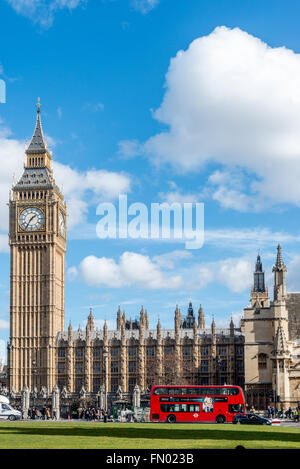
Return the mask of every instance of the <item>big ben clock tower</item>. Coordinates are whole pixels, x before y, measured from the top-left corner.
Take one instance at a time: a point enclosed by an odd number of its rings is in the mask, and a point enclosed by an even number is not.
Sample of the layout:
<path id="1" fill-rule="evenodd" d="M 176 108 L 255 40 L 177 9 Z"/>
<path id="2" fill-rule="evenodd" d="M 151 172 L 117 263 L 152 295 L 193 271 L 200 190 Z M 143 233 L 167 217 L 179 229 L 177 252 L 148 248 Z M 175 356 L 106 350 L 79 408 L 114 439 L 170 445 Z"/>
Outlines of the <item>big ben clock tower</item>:
<path id="1" fill-rule="evenodd" d="M 23 174 L 18 183 L 13 186 L 9 203 L 9 240 L 11 257 L 10 338 L 8 350 L 8 358 L 10 389 L 21 390 L 27 385 L 31 390 L 45 386 L 51 390 L 56 383 L 55 343 L 57 332 L 64 331 L 65 278 L 66 229 L 66 207 L 62 193 L 55 183 L 52 167 L 52 158 L 43 134 L 40 113 L 40 103 L 38 103 L 36 127 L 31 142 L 26 150 L 26 160 Z"/>

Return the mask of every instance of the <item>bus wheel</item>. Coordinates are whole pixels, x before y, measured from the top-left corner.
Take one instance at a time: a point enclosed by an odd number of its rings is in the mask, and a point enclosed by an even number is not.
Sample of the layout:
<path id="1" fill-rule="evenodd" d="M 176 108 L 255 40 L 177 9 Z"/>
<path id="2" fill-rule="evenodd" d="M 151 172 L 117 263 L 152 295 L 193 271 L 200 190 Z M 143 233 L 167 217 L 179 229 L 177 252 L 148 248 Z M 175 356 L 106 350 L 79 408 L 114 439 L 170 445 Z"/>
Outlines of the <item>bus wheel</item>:
<path id="1" fill-rule="evenodd" d="M 169 416 L 168 414 L 167 421 L 169 423 L 176 423 L 176 416 L 172 414 L 170 414 Z"/>
<path id="2" fill-rule="evenodd" d="M 223 415 L 218 415 L 216 418 L 216 423 L 220 424 L 225 423 L 226 419 Z"/>

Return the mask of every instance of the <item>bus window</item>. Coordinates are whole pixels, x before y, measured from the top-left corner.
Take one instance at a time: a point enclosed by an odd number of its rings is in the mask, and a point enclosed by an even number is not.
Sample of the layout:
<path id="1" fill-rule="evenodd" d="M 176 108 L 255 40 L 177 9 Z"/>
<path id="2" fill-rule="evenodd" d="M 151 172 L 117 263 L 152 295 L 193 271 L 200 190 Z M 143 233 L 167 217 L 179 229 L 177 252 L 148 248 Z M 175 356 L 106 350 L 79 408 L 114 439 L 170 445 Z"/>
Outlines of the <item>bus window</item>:
<path id="1" fill-rule="evenodd" d="M 228 406 L 228 412 L 231 413 L 240 413 L 244 412 L 244 406 L 241 404 L 232 404 Z"/>
<path id="2" fill-rule="evenodd" d="M 188 411 L 191 412 L 200 412 L 200 405 L 196 404 L 197 405 L 193 404 L 190 404 L 189 407 Z"/>
<path id="3" fill-rule="evenodd" d="M 235 388 L 235 387 L 233 388 L 228 388 L 230 395 L 234 395 L 235 396 L 239 394 L 240 392 L 239 388 Z"/>
<path id="4" fill-rule="evenodd" d="M 153 392 L 154 395 L 167 395 L 168 393 L 168 389 L 166 388 L 159 387 L 161 388 L 155 388 Z"/>
<path id="5" fill-rule="evenodd" d="M 225 388 L 225 387 L 223 388 L 219 388 L 219 390 L 218 394 L 221 395 L 228 395 L 230 390 L 230 388 Z"/>

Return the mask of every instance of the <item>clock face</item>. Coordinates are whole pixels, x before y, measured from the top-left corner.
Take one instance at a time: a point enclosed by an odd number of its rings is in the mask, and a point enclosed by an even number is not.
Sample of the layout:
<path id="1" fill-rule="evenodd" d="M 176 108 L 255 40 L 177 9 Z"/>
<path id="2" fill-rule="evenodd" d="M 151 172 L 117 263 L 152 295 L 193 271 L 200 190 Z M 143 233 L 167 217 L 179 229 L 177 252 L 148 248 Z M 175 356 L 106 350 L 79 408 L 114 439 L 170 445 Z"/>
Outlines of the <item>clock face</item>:
<path id="1" fill-rule="evenodd" d="M 21 212 L 19 217 L 19 221 L 20 225 L 24 230 L 29 231 L 34 231 L 39 230 L 42 226 L 44 222 L 44 213 L 39 208 L 35 207 L 28 207 Z"/>
<path id="2" fill-rule="evenodd" d="M 65 234 L 65 222 L 64 217 L 62 212 L 60 212 L 59 215 L 59 231 L 61 236 L 64 236 Z"/>

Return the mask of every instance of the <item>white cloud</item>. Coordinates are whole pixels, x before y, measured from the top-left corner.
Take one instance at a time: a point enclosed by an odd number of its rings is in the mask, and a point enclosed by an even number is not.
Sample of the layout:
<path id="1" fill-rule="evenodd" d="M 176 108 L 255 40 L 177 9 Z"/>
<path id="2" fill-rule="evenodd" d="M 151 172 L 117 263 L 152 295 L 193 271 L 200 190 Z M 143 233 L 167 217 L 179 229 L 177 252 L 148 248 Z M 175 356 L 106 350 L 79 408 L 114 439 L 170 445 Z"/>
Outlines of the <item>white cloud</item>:
<path id="1" fill-rule="evenodd" d="M 113 288 L 119 288 L 127 286 L 134 286 L 149 289 L 171 289 L 178 288 L 182 282 L 181 276 L 167 276 L 160 268 L 158 264 L 154 262 L 147 256 L 132 252 L 125 252 L 121 255 L 118 264 L 114 259 L 105 257 L 99 258 L 92 255 L 85 258 L 80 264 L 79 269 L 82 277 L 87 284 L 93 286 L 104 285 Z"/>
<path id="2" fill-rule="evenodd" d="M 200 287 L 204 288 L 208 283 L 217 282 L 225 286 L 230 290 L 236 293 L 241 292 L 250 287 L 252 280 L 253 265 L 248 259 L 240 258 L 228 258 L 228 259 L 207 263 L 200 264 L 195 270 L 198 274 L 198 279 Z"/>
<path id="3" fill-rule="evenodd" d="M 132 0 L 131 3 L 134 9 L 142 13 L 142 14 L 146 14 L 158 5 L 160 0 Z"/>
<path id="4" fill-rule="evenodd" d="M 157 120 L 169 126 L 169 130 L 153 136 L 144 144 L 144 151 L 156 164 L 169 163 L 181 171 L 195 171 L 210 162 L 217 163 L 229 168 L 239 167 L 251 175 L 251 183 L 247 191 L 247 196 L 243 195 L 244 189 L 232 188 L 230 181 L 219 186 L 213 196 L 226 207 L 232 207 L 238 210 L 258 209 L 249 202 L 249 194 L 254 194 L 257 199 L 254 203 L 258 205 L 261 201 L 300 204 L 300 186 L 298 182 L 300 178 L 300 55 L 283 47 L 272 48 L 260 40 L 237 28 L 231 30 L 225 27 L 218 27 L 210 35 L 196 39 L 191 43 L 187 50 L 178 52 L 176 57 L 172 59 L 166 77 L 166 91 L 162 104 L 153 115 Z"/>
<path id="5" fill-rule="evenodd" d="M 97 112 L 105 110 L 104 109 L 104 105 L 102 102 L 92 103 L 90 102 L 86 102 L 85 104 L 85 108 L 92 110 L 93 112 Z"/>
<path id="6" fill-rule="evenodd" d="M 2 319 L 0 319 L 0 329 L 9 329 L 9 321 Z"/>
<path id="7" fill-rule="evenodd" d="M 156 256 L 153 257 L 153 261 L 155 261 L 160 267 L 168 269 L 173 269 L 178 262 L 184 260 L 189 260 L 193 257 L 191 252 L 187 250 L 174 250 L 174 251 Z"/>
<path id="8" fill-rule="evenodd" d="M 215 318 L 216 327 L 221 328 L 229 328 L 231 319 L 233 320 L 235 327 L 239 327 L 240 326 L 240 322 L 243 316 L 243 312 L 241 311 L 239 312 L 233 312 L 230 317 L 219 318 Z"/>
<path id="9" fill-rule="evenodd" d="M 93 255 L 84 258 L 77 269 L 73 267 L 88 286 L 98 286 L 102 285 L 112 288 L 134 287 L 152 290 L 167 289 L 184 289 L 188 291 L 206 287 L 210 283 L 215 282 L 223 285 L 233 292 L 238 293 L 243 291 L 251 286 L 254 263 L 253 259 L 243 258 L 228 258 L 212 262 L 196 262 L 190 252 L 178 250 L 152 257 L 132 252 L 124 252 L 117 263 L 113 258 L 103 257 L 99 258 Z"/>
<path id="10" fill-rule="evenodd" d="M 188 193 L 183 194 L 180 190 L 175 190 L 168 192 L 164 193 L 162 192 L 158 194 L 158 195 L 161 200 L 170 204 L 177 203 L 183 204 L 186 203 L 197 203 L 202 202 L 200 199 L 200 194 Z"/>
<path id="11" fill-rule="evenodd" d="M 128 193 L 130 190 L 131 182 L 129 177 L 125 174 L 94 169 L 86 171 L 80 171 L 73 169 L 70 166 L 55 162 L 53 164 L 55 179 L 57 183 L 62 189 L 67 202 L 69 218 L 68 219 L 68 226 L 71 230 L 75 226 L 85 221 L 88 211 L 89 203 L 97 202 L 100 198 L 106 200 L 111 200 L 119 196 L 120 193 Z M 90 193 L 93 197 L 88 197 Z"/>
<path id="12" fill-rule="evenodd" d="M 222 248 L 243 250 L 247 249 L 252 251 L 259 248 L 268 247 L 274 247 L 279 243 L 290 244 L 294 243 L 298 244 L 300 241 L 300 233 L 292 234 L 282 231 L 273 231 L 268 228 L 256 226 L 258 227 L 235 229 L 237 228 L 232 228 L 209 230 L 205 230 L 205 243 Z"/>
<path id="13" fill-rule="evenodd" d="M 128 159 L 133 158 L 140 155 L 142 151 L 142 147 L 141 146 L 137 140 L 123 140 L 119 142 L 118 143 L 118 152 L 119 156 L 125 159 Z"/>
<path id="14" fill-rule="evenodd" d="M 6 358 L 6 342 L 4 340 L 0 339 L 0 361 L 2 361 L 3 360 L 5 364 Z"/>
<path id="15" fill-rule="evenodd" d="M 47 28 L 51 26 L 53 22 L 55 13 L 60 10 L 64 9 L 68 9 L 70 11 L 84 4 L 88 0 L 6 0 L 18 14 L 20 14 L 29 18 L 36 23 L 39 23 L 42 27 Z"/>

